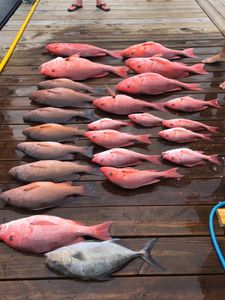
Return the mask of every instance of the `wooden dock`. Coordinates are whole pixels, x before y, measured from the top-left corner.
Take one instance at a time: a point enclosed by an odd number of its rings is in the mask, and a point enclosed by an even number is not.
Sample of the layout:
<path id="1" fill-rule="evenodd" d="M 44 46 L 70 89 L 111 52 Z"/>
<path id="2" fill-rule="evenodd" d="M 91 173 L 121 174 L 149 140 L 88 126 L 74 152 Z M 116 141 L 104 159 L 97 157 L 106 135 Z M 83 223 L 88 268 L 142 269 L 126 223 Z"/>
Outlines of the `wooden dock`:
<path id="1" fill-rule="evenodd" d="M 112 280 L 107 282 L 83 282 L 76 280 L 67 279 L 52 272 L 46 268 L 43 256 L 20 253 L 0 242 L 0 299 L 9 300 L 65 300 L 98 300 L 102 299 L 135 300 L 144 299 L 175 300 L 224 300 L 224 288 L 225 274 L 219 263 L 211 243 L 208 230 L 208 217 L 212 206 L 225 198 L 225 170 L 224 166 L 225 150 L 225 92 L 219 88 L 219 83 L 225 80 L 225 64 L 215 64 L 206 67 L 210 74 L 191 76 L 182 81 L 199 83 L 204 91 L 186 91 L 164 94 L 160 96 L 141 98 L 162 101 L 184 95 L 192 95 L 197 98 L 207 100 L 219 98 L 221 109 L 208 109 L 201 112 L 190 114 L 153 112 L 158 116 L 168 119 L 175 116 L 184 116 L 191 119 L 203 121 L 208 124 L 219 127 L 219 133 L 213 136 L 214 142 L 200 141 L 187 144 L 193 149 L 204 151 L 208 154 L 220 154 L 222 166 L 207 165 L 178 169 L 185 176 L 179 180 L 165 180 L 158 184 L 135 190 L 127 191 L 113 185 L 102 177 L 86 175 L 81 178 L 82 183 L 93 185 L 93 197 L 74 197 L 69 204 L 39 213 L 49 214 L 80 221 L 90 225 L 109 220 L 115 221 L 111 231 L 113 237 L 121 238 L 121 243 L 135 250 L 140 250 L 151 237 L 160 237 L 151 255 L 167 270 L 163 271 L 148 267 L 141 259 L 136 259 L 114 275 Z M 36 84 L 43 79 L 38 72 L 38 66 L 51 58 L 44 49 L 44 45 L 49 42 L 80 42 L 92 44 L 110 49 L 121 49 L 137 43 L 152 40 L 160 42 L 169 47 L 179 49 L 193 47 L 198 58 L 181 60 L 192 65 L 219 51 L 224 43 L 225 13 L 225 6 L 222 0 L 137 0 L 108 0 L 112 11 L 105 13 L 96 9 L 94 0 L 85 0 L 83 9 L 69 14 L 66 9 L 71 1 L 60 0 L 56 1 L 41 0 L 15 51 L 0 77 L 1 104 L 0 109 L 0 186 L 3 191 L 22 184 L 13 180 L 7 173 L 10 168 L 32 160 L 16 151 L 15 147 L 18 142 L 26 140 L 22 133 L 22 129 L 31 126 L 23 121 L 23 115 L 37 106 L 28 99 L 30 92 L 36 89 Z M 2 55 L 5 53 L 31 6 L 23 4 L 0 33 L 0 46 Z M 151 154 L 159 154 L 163 151 L 176 148 L 176 144 L 165 142 L 158 137 L 158 132 L 162 128 L 146 129 L 137 127 L 122 129 L 127 132 L 140 133 L 152 132 L 152 144 L 147 147 L 138 145 L 130 148 L 145 153 L 150 150 Z M 0 223 L 32 215 L 31 212 L 8 207 L 0 209 Z M 91 85 L 112 87 L 122 79 L 113 75 L 103 78 L 86 81 Z M 222 249 L 225 254 L 225 240 L 222 229 L 216 223 L 216 230 Z M 107 57 L 94 60 L 107 64 L 120 65 L 122 61 Z M 173 164 L 163 163 L 157 170 L 168 169 Z M 84 145 L 89 144 L 88 140 L 80 139 L 79 143 Z M 141 168 L 151 168 L 156 167 L 146 163 Z M 99 116 L 111 116 L 95 110 Z M 80 121 L 78 126 L 85 129 L 85 124 Z"/>

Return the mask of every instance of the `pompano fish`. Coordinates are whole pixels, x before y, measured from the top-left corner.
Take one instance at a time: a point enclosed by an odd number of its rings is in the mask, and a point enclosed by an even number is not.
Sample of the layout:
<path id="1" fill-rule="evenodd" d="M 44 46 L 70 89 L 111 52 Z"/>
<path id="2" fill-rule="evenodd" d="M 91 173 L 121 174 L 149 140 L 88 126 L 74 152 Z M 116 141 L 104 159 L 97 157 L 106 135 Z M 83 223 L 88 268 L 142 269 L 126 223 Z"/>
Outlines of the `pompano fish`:
<path id="1" fill-rule="evenodd" d="M 159 134 L 160 137 L 172 142 L 181 143 L 189 142 L 198 140 L 199 139 L 203 139 L 208 141 L 212 141 L 212 139 L 210 136 L 210 134 L 202 134 L 191 131 L 184 128 L 178 127 L 174 128 L 172 128 L 160 131 Z"/>
<path id="2" fill-rule="evenodd" d="M 102 119 L 95 121 L 87 125 L 88 129 L 91 130 L 96 130 L 113 129 L 118 129 L 123 126 L 133 126 L 131 122 L 127 121 L 118 120 L 114 120 L 110 118 L 102 118 Z"/>
<path id="3" fill-rule="evenodd" d="M 200 122 L 187 119 L 182 119 L 176 118 L 178 119 L 163 120 L 162 125 L 169 128 L 180 127 L 188 129 L 194 131 L 198 131 L 203 130 L 205 129 L 210 131 L 211 132 L 217 132 L 218 128 L 218 127 L 209 126 L 205 124 Z"/>
<path id="4" fill-rule="evenodd" d="M 86 59 L 78 57 L 79 56 L 75 55 L 64 59 L 60 57 L 54 59 L 41 65 L 39 71 L 40 69 L 40 74 L 54 78 L 59 78 L 63 77 L 74 80 L 85 80 L 91 78 L 97 78 L 106 76 L 110 73 L 113 73 L 121 77 L 128 77 L 127 73 L 129 68 L 125 66 L 113 66 L 96 63 L 90 61 Z"/>
<path id="5" fill-rule="evenodd" d="M 76 154 L 78 153 L 83 155 L 84 156 L 88 157 L 92 157 L 93 153 L 93 147 L 80 147 L 75 145 L 69 144 L 63 144 L 56 142 L 23 142 L 18 144 L 17 145 L 17 150 L 19 150 L 31 157 L 40 160 L 73 160 L 76 158 Z"/>
<path id="6" fill-rule="evenodd" d="M 88 131 L 84 133 L 84 137 L 85 136 L 94 143 L 108 149 L 119 147 L 128 146 L 132 145 L 136 143 L 150 144 L 151 143 L 149 139 L 151 135 L 152 134 L 139 135 L 135 135 L 119 132 L 115 130 L 105 129 L 107 130 Z"/>
<path id="7" fill-rule="evenodd" d="M 140 113 L 138 114 L 129 114 L 128 117 L 131 121 L 137 124 L 141 125 L 145 127 L 150 127 L 161 126 L 163 121 L 164 120 L 160 118 L 148 113 Z"/>
<path id="8" fill-rule="evenodd" d="M 115 96 L 107 96 L 99 98 L 96 98 L 93 102 L 94 105 L 98 108 L 104 111 L 112 113 L 121 115 L 125 115 L 136 112 L 144 112 L 149 110 L 150 109 L 158 110 L 161 111 L 165 111 L 164 104 L 165 103 L 153 103 L 137 99 L 131 97 L 126 95 L 119 94 Z"/>
<path id="9" fill-rule="evenodd" d="M 113 183 L 123 188 L 129 189 L 133 189 L 159 182 L 161 178 L 179 178 L 183 176 L 177 172 L 177 168 L 173 168 L 165 171 L 158 172 L 154 170 L 139 170 L 132 168 L 122 168 L 106 167 L 102 167 L 100 168 L 101 172 L 105 175 L 105 177 Z"/>
<path id="10" fill-rule="evenodd" d="M 168 48 L 158 43 L 152 41 L 148 41 L 143 43 L 134 45 L 127 48 L 123 50 L 121 54 L 124 58 L 141 57 L 150 57 L 159 54 L 163 57 L 167 59 L 170 59 L 182 57 L 188 57 L 192 58 L 196 56 L 194 54 L 193 52 L 193 48 L 191 48 L 183 50 L 176 50 Z"/>
<path id="11" fill-rule="evenodd" d="M 90 103 L 94 100 L 94 97 L 90 96 L 90 95 L 78 92 L 70 89 L 59 87 L 50 89 L 42 90 L 38 90 L 34 91 L 30 94 L 29 99 L 39 104 L 43 105 L 47 105 L 55 107 L 72 107 L 81 108 L 90 107 Z"/>
<path id="12" fill-rule="evenodd" d="M 96 120 L 97 116 L 95 116 L 93 112 L 89 110 L 69 110 L 53 107 L 43 107 L 45 108 L 41 108 L 33 110 L 27 113 L 23 116 L 24 121 L 38 123 L 60 123 L 62 124 L 75 122 L 79 118 L 91 120 Z"/>
<path id="13" fill-rule="evenodd" d="M 91 161 L 103 166 L 124 167 L 136 165 L 141 163 L 144 161 L 148 161 L 152 163 L 159 164 L 161 164 L 159 160 L 160 156 L 161 155 L 149 155 L 143 154 L 133 151 L 121 148 L 114 148 L 100 153 L 94 154 L 94 155 Z"/>
<path id="14" fill-rule="evenodd" d="M 87 241 L 67 246 L 45 254 L 47 266 L 58 273 L 65 275 L 65 276 L 78 278 L 84 280 L 97 280 L 102 281 L 111 279 L 110 275 L 121 268 L 136 257 L 140 257 L 151 266 L 153 266 L 162 269 L 153 259 L 150 252 L 158 239 L 151 239 L 144 248 L 138 252 L 134 251 L 115 243 L 119 239 L 111 239 L 113 240 L 103 242 Z"/>
<path id="15" fill-rule="evenodd" d="M 88 92 L 94 94 L 97 92 L 96 89 L 89 86 L 85 84 L 80 82 L 76 82 L 72 80 L 65 78 L 56 78 L 58 79 L 47 80 L 40 82 L 37 85 L 38 89 L 50 89 L 59 87 L 74 90 L 80 92 Z"/>
<path id="16" fill-rule="evenodd" d="M 109 221 L 98 225 L 88 226 L 75 221 L 54 216 L 46 215 L 36 215 L 16 220 L 0 225 L 0 239 L 13 248 L 23 251 L 28 251 L 36 253 L 41 253 L 50 251 L 66 245 L 80 241 L 80 237 L 89 236 L 99 239 L 106 240 L 110 239 L 109 230 L 113 222 Z"/>
<path id="17" fill-rule="evenodd" d="M 218 155 L 212 155 L 208 156 L 202 153 L 205 153 L 201 151 L 194 151 L 190 149 L 186 148 L 178 148 L 180 149 L 175 149 L 166 151 L 162 153 L 163 160 L 164 159 L 169 160 L 169 161 L 189 167 L 193 167 L 193 166 L 205 164 L 205 161 L 209 161 L 217 165 L 220 165 L 221 163 L 218 158 Z"/>
<path id="18" fill-rule="evenodd" d="M 22 133 L 26 136 L 32 139 L 34 139 L 42 141 L 55 141 L 59 142 L 68 141 L 73 141 L 76 136 L 82 136 L 85 131 L 84 130 L 80 130 L 76 127 L 66 126 L 58 124 L 50 123 L 40 125 L 31 127 L 23 129 Z"/>
<path id="19" fill-rule="evenodd" d="M 44 209 L 61 205 L 65 200 L 72 196 L 82 195 L 86 195 L 90 196 L 91 194 L 87 186 L 82 185 L 76 186 L 73 185 L 72 182 L 68 182 L 56 183 L 47 181 L 45 182 L 35 182 L 6 191 L 0 194 L 0 199 L 4 204 L 17 207 L 24 208 L 31 210 L 37 210 Z"/>
<path id="20" fill-rule="evenodd" d="M 54 160 L 43 160 L 22 165 L 11 168 L 8 173 L 15 178 L 27 182 L 44 181 L 48 181 L 61 182 L 67 180 L 76 180 L 80 178 L 80 173 L 93 174 L 98 174 L 98 168 L 91 166 L 77 163 L 73 162 L 69 162 Z"/>
<path id="21" fill-rule="evenodd" d="M 75 54 L 79 54 L 79 56 L 84 57 L 95 57 L 108 55 L 115 58 L 122 58 L 121 53 L 121 51 L 110 51 L 103 48 L 102 48 L 87 44 L 73 43 L 50 43 L 45 46 L 46 50 L 52 54 L 59 56 L 62 56 L 67 57 Z"/>
<path id="22" fill-rule="evenodd" d="M 189 76 L 189 73 L 200 74 L 208 74 L 208 72 L 204 70 L 204 64 L 202 63 L 197 64 L 190 66 L 187 65 L 183 63 L 177 62 L 172 62 L 166 59 L 159 57 L 152 57 L 150 58 L 131 58 L 125 61 L 125 64 L 132 70 L 139 74 L 144 73 L 151 72 L 160 74 L 168 78 L 176 79 L 181 78 L 183 78 Z"/>
<path id="23" fill-rule="evenodd" d="M 199 111 L 209 108 L 207 107 L 211 107 L 220 108 L 220 106 L 217 99 L 215 99 L 207 101 L 199 99 L 196 99 L 189 96 L 183 96 L 185 97 L 176 98 L 163 103 L 165 103 L 165 107 L 167 107 L 171 109 L 180 111 L 191 112 Z"/>
<path id="24" fill-rule="evenodd" d="M 148 72 L 150 73 L 145 73 L 133 76 L 119 82 L 116 86 L 116 90 L 118 91 L 127 93 L 132 94 L 147 94 L 149 95 L 160 94 L 171 91 L 176 91 L 184 89 L 193 90 L 202 90 L 199 86 L 199 85 L 194 83 L 190 84 L 184 83 L 174 79 L 170 79 L 156 73 L 152 73 Z"/>

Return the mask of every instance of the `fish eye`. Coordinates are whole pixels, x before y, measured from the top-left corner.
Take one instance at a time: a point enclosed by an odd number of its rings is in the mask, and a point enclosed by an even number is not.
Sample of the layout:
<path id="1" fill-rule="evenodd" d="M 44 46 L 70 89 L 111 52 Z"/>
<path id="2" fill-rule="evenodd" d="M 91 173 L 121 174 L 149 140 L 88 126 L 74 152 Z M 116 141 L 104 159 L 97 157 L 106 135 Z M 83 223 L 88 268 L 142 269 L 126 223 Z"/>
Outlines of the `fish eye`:
<path id="1" fill-rule="evenodd" d="M 53 72 L 55 72 L 55 69 L 50 70 Z"/>
<path id="2" fill-rule="evenodd" d="M 130 88 L 130 86 L 131 85 L 127 84 L 127 88 Z"/>
<path id="3" fill-rule="evenodd" d="M 135 51 L 133 51 L 132 50 L 131 55 L 134 55 L 135 53 Z"/>
<path id="4" fill-rule="evenodd" d="M 141 65 L 138 65 L 137 68 L 141 68 Z"/>

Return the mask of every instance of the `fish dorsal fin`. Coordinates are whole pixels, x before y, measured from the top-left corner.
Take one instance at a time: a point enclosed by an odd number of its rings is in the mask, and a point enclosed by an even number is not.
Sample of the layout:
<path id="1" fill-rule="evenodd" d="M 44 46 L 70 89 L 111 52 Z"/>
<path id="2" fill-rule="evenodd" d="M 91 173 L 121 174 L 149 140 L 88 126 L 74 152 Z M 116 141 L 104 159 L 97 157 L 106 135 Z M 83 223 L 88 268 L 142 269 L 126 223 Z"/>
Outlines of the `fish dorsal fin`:
<path id="1" fill-rule="evenodd" d="M 41 186 L 38 184 L 30 184 L 29 187 L 26 187 L 23 189 L 25 192 L 30 191 L 34 189 L 38 188 Z"/>
<path id="2" fill-rule="evenodd" d="M 151 45 L 155 44 L 151 41 L 146 41 L 148 42 L 144 42 L 143 45 Z"/>
<path id="3" fill-rule="evenodd" d="M 34 220 L 29 224 L 33 226 L 37 225 L 40 226 L 46 226 L 44 225 L 51 226 L 59 225 L 50 221 L 44 220 Z"/>
<path id="4" fill-rule="evenodd" d="M 71 256 L 74 258 L 80 260 L 84 260 L 85 258 L 85 257 L 82 252 L 79 251 L 75 253 Z"/>
<path id="5" fill-rule="evenodd" d="M 40 125 L 39 128 L 51 128 L 53 126 L 49 124 L 42 124 L 44 125 Z"/>

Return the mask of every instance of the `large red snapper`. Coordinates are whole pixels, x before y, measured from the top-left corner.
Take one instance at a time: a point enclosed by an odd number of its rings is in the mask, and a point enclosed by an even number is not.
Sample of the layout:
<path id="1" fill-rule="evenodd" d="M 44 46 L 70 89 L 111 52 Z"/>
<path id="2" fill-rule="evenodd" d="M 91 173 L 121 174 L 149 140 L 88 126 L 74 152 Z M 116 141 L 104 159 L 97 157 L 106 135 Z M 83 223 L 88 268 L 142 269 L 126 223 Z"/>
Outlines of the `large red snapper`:
<path id="1" fill-rule="evenodd" d="M 91 130 L 96 130 L 113 129 L 118 129 L 123 126 L 133 126 L 133 123 L 129 122 L 130 121 L 114 120 L 110 118 L 102 118 L 102 119 L 95 121 L 87 125 L 88 129 Z"/>
<path id="2" fill-rule="evenodd" d="M 133 168 L 123 168 L 105 167 L 101 167 L 100 169 L 101 171 L 107 178 L 109 180 L 115 184 L 127 189 L 134 189 L 143 186 L 148 185 L 159 182 L 161 177 L 162 178 L 178 178 L 183 176 L 177 172 L 177 168 L 175 168 L 160 172 L 158 172 L 154 170 L 137 170 Z"/>
<path id="3" fill-rule="evenodd" d="M 37 215 L 16 220 L 0 225 L 0 239 L 13 248 L 23 251 L 28 251 L 36 253 L 41 253 L 46 252 L 80 241 L 80 237 L 87 236 L 91 236 L 99 239 L 106 240 L 110 239 L 109 230 L 112 224 L 112 221 L 93 226 L 87 226 L 75 221 L 48 215 Z"/>
<path id="4" fill-rule="evenodd" d="M 116 67 L 92 62 L 86 59 L 79 57 L 75 55 L 67 58 L 58 57 L 41 65 L 39 69 L 40 69 L 40 74 L 54 78 L 61 78 L 63 77 L 74 80 L 86 80 L 84 79 L 103 77 L 109 74 L 109 73 L 113 73 L 121 77 L 128 77 L 127 72 L 129 68 L 125 66 Z"/>
<path id="5" fill-rule="evenodd" d="M 45 46 L 46 50 L 51 53 L 58 56 L 66 56 L 64 57 L 70 56 L 75 54 L 79 54 L 82 57 L 90 57 L 103 56 L 108 55 L 115 58 L 122 58 L 121 53 L 121 51 L 110 51 L 106 49 L 98 47 L 92 45 L 76 43 L 50 43 Z"/>
<path id="6" fill-rule="evenodd" d="M 202 153 L 205 153 L 201 151 L 194 151 L 190 149 L 186 148 L 180 148 L 178 149 L 173 149 L 162 153 L 163 160 L 164 159 L 169 160 L 169 161 L 189 167 L 193 167 L 193 166 L 205 164 L 205 161 L 210 161 L 210 162 L 215 164 L 220 165 L 221 163 L 218 158 L 218 155 L 212 155 L 208 156 Z"/>
<path id="7" fill-rule="evenodd" d="M 133 76 L 119 82 L 116 86 L 116 90 L 122 92 L 124 92 L 130 94 L 159 94 L 171 91 L 176 91 L 184 89 L 193 90 L 202 90 L 199 86 L 198 84 L 189 84 L 185 83 L 172 79 L 167 78 L 159 74 L 155 73 L 152 73 L 148 72 L 150 73 L 145 73 Z"/>
<path id="8" fill-rule="evenodd" d="M 181 111 L 187 112 L 191 112 L 200 111 L 208 108 L 209 107 L 220 108 L 220 106 L 217 99 L 215 99 L 207 101 L 199 99 L 196 99 L 189 96 L 183 96 L 185 97 L 176 98 L 163 103 L 166 105 L 164 106 L 171 109 Z"/>
<path id="9" fill-rule="evenodd" d="M 114 149 L 107 150 L 103 152 L 95 154 L 92 159 L 92 162 L 94 162 L 98 164 L 103 166 L 124 167 L 136 165 L 142 163 L 142 161 L 148 161 L 156 164 L 160 164 L 159 157 L 160 159 L 160 155 L 149 155 L 140 153 L 126 149 L 120 148 L 112 148 Z"/>
<path id="10" fill-rule="evenodd" d="M 189 76 L 189 73 L 200 74 L 208 74 L 208 72 L 204 70 L 204 64 L 200 63 L 201 64 L 196 64 L 192 66 L 189 66 L 183 63 L 176 62 L 172 62 L 166 59 L 159 57 L 152 57 L 150 58 L 131 58 L 125 61 L 125 63 L 128 67 L 134 71 L 139 74 L 148 72 L 157 73 L 169 78 L 175 79 L 182 78 Z"/>
<path id="11" fill-rule="evenodd" d="M 151 114 L 147 113 L 138 113 L 136 114 L 129 114 L 128 117 L 131 120 L 135 123 L 145 127 L 153 127 L 160 126 L 162 125 L 163 119 L 155 116 Z"/>
<path id="12" fill-rule="evenodd" d="M 178 127 L 175 128 L 167 129 L 159 132 L 159 136 L 169 141 L 170 141 L 178 143 L 183 143 L 188 142 L 195 141 L 199 139 L 203 139 L 208 141 L 212 141 L 212 140 L 209 134 L 202 134 L 191 131 L 184 128 Z"/>
<path id="13" fill-rule="evenodd" d="M 131 113 L 138 112 L 144 112 L 150 110 L 148 109 L 153 109 L 161 111 L 165 111 L 164 104 L 165 103 L 154 103 L 136 99 L 126 95 L 119 94 L 115 96 L 107 96 L 99 98 L 96 98 L 93 102 L 94 105 L 98 108 L 107 112 L 108 112 L 120 115 L 127 115 Z"/>
<path id="14" fill-rule="evenodd" d="M 106 148 L 109 149 L 117 147 L 129 146 L 134 144 L 137 143 L 149 144 L 151 143 L 149 139 L 151 135 L 152 134 L 138 135 L 134 135 L 121 132 L 119 132 L 115 130 L 105 129 L 107 130 L 88 131 L 84 133 L 84 137 L 85 136 L 94 143 Z"/>
<path id="15" fill-rule="evenodd" d="M 169 59 L 171 59 L 181 57 L 191 57 L 191 58 L 195 57 L 194 53 L 193 52 L 193 48 L 191 48 L 183 50 L 176 50 L 164 47 L 163 45 L 150 41 L 143 43 L 134 45 L 123 50 L 121 54 L 124 58 L 141 57 L 150 57 L 159 54 L 163 57 Z"/>

